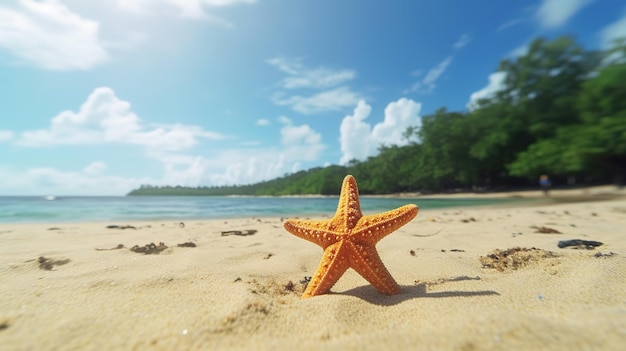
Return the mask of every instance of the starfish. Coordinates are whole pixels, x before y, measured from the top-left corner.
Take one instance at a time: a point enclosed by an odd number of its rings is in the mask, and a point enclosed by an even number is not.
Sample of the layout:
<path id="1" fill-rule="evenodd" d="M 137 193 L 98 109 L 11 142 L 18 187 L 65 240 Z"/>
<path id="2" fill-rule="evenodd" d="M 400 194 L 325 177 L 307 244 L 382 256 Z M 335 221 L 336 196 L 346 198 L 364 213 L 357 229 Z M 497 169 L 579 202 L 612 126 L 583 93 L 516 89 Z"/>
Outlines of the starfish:
<path id="1" fill-rule="evenodd" d="M 362 276 L 382 294 L 391 295 L 399 293 L 400 288 L 383 263 L 375 248 L 376 243 L 386 236 L 412 220 L 418 213 L 418 207 L 413 204 L 403 206 L 397 209 L 377 214 L 365 216 L 361 213 L 359 195 L 356 181 L 353 176 L 347 175 L 344 179 L 336 213 L 330 220 L 309 220 L 289 219 L 285 221 L 284 227 L 289 233 L 319 245 L 325 250 L 322 259 L 301 298 L 306 298 L 327 293 L 345 272 L 351 267 Z"/>

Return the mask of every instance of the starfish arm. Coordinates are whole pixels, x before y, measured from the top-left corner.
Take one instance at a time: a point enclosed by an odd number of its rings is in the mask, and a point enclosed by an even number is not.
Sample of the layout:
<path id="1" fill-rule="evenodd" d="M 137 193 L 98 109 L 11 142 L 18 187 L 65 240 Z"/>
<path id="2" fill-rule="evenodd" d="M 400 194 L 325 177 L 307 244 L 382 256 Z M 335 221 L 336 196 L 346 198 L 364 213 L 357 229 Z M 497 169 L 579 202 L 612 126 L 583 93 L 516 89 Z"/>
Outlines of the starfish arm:
<path id="1" fill-rule="evenodd" d="M 327 293 L 332 287 L 346 271 L 349 267 L 349 261 L 346 255 L 340 252 L 345 244 L 346 243 L 340 242 L 326 248 L 321 261 L 316 271 L 308 284 L 301 298 L 306 298 Z"/>
<path id="2" fill-rule="evenodd" d="M 325 249 L 325 248 L 339 240 L 339 235 L 333 232 L 330 228 L 333 228 L 332 220 L 319 221 L 313 220 L 309 220 L 289 219 L 284 222 L 283 226 L 289 233 L 318 245 Z"/>
<path id="3" fill-rule="evenodd" d="M 409 222 L 417 216 L 419 210 L 417 206 L 413 204 L 409 204 L 393 210 L 374 215 L 370 215 L 363 217 L 356 227 L 353 230 L 353 237 L 356 242 L 366 242 L 372 244 L 376 243 L 386 236 Z"/>
<path id="4" fill-rule="evenodd" d="M 348 175 L 344 178 L 339 198 L 337 210 L 334 218 L 339 219 L 344 229 L 351 229 L 355 227 L 362 216 L 360 205 L 359 193 L 356 181 L 354 177 L 350 175 Z"/>
<path id="5" fill-rule="evenodd" d="M 351 257 L 350 266 L 363 277 L 382 294 L 391 295 L 399 293 L 400 289 L 398 285 L 387 269 L 384 265 L 374 246 L 363 246 L 355 244 L 354 243 L 353 248 L 354 253 Z"/>

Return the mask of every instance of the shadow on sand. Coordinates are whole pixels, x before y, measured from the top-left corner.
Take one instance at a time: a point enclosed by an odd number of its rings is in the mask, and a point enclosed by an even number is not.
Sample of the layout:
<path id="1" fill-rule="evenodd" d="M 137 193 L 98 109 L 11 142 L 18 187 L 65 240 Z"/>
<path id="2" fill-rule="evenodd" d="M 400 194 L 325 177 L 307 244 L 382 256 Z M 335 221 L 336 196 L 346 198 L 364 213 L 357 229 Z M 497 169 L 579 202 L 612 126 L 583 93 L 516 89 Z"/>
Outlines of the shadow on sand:
<path id="1" fill-rule="evenodd" d="M 456 290 L 429 292 L 428 289 L 429 285 L 438 285 L 448 282 L 468 280 L 480 280 L 480 278 L 474 277 L 461 276 L 459 277 L 443 279 L 435 283 L 421 282 L 417 284 L 408 286 L 401 286 L 401 290 L 399 294 L 389 296 L 381 294 L 370 285 L 366 285 L 348 290 L 338 294 L 354 296 L 372 304 L 388 306 L 389 305 L 395 305 L 411 299 L 420 298 L 439 298 L 462 297 L 474 297 L 500 295 L 497 291 L 490 290 L 464 291 Z"/>

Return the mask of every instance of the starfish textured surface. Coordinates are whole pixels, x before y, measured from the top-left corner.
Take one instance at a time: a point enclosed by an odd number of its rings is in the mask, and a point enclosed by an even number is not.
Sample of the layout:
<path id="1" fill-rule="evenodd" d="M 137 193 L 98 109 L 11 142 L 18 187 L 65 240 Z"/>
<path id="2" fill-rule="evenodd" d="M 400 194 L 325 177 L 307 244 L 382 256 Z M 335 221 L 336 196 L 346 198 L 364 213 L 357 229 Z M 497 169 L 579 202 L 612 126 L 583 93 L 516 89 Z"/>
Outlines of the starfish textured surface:
<path id="1" fill-rule="evenodd" d="M 418 207 L 413 204 L 403 206 L 397 209 L 377 214 L 365 216 L 361 213 L 359 195 L 356 181 L 353 176 L 349 175 L 344 178 L 337 210 L 333 218 L 326 220 L 309 220 L 289 219 L 285 221 L 284 228 L 292 234 L 321 246 L 325 250 L 322 259 L 301 298 L 307 298 L 328 292 L 348 268 L 352 268 L 363 277 L 381 293 L 389 295 L 397 294 L 400 288 L 383 263 L 375 248 L 377 242 L 413 219 L 418 213 Z"/>

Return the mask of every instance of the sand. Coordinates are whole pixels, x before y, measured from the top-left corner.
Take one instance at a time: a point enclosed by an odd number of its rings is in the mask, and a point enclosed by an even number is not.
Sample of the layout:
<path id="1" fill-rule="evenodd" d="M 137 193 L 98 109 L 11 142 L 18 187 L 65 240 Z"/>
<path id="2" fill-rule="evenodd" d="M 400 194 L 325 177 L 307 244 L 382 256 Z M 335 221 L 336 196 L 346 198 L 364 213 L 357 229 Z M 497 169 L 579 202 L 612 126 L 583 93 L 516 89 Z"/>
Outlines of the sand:
<path id="1" fill-rule="evenodd" d="M 304 278 L 313 274 L 323 250 L 284 231 L 279 217 L 200 221 L 170 222 L 27 224 L 0 224 L 0 350 L 100 350 L 109 349 L 204 350 L 211 349 L 308 350 L 331 349 L 354 350 L 406 349 L 443 350 L 621 350 L 626 340 L 626 199 L 603 200 L 590 198 L 585 202 L 558 202 L 540 206 L 473 208 L 422 211 L 414 221 L 382 240 L 376 247 L 386 265 L 403 289 L 399 295 L 383 296 L 351 269 L 347 272 L 327 295 L 300 300 Z M 558 248 L 558 241 L 570 239 L 595 240 L 604 244 L 593 249 Z M 162 242 L 169 247 L 158 254 L 135 253 L 129 247 Z M 250 235 L 222 235 L 221 231 L 252 230 L 257 232 Z M 526 249 L 505 257 L 506 252 L 494 256 L 494 250 Z M 537 233 L 536 227 L 546 227 L 562 233 Z M 112 225 L 130 225 L 135 228 L 105 228 Z M 177 247 L 191 241 L 197 247 Z"/>

